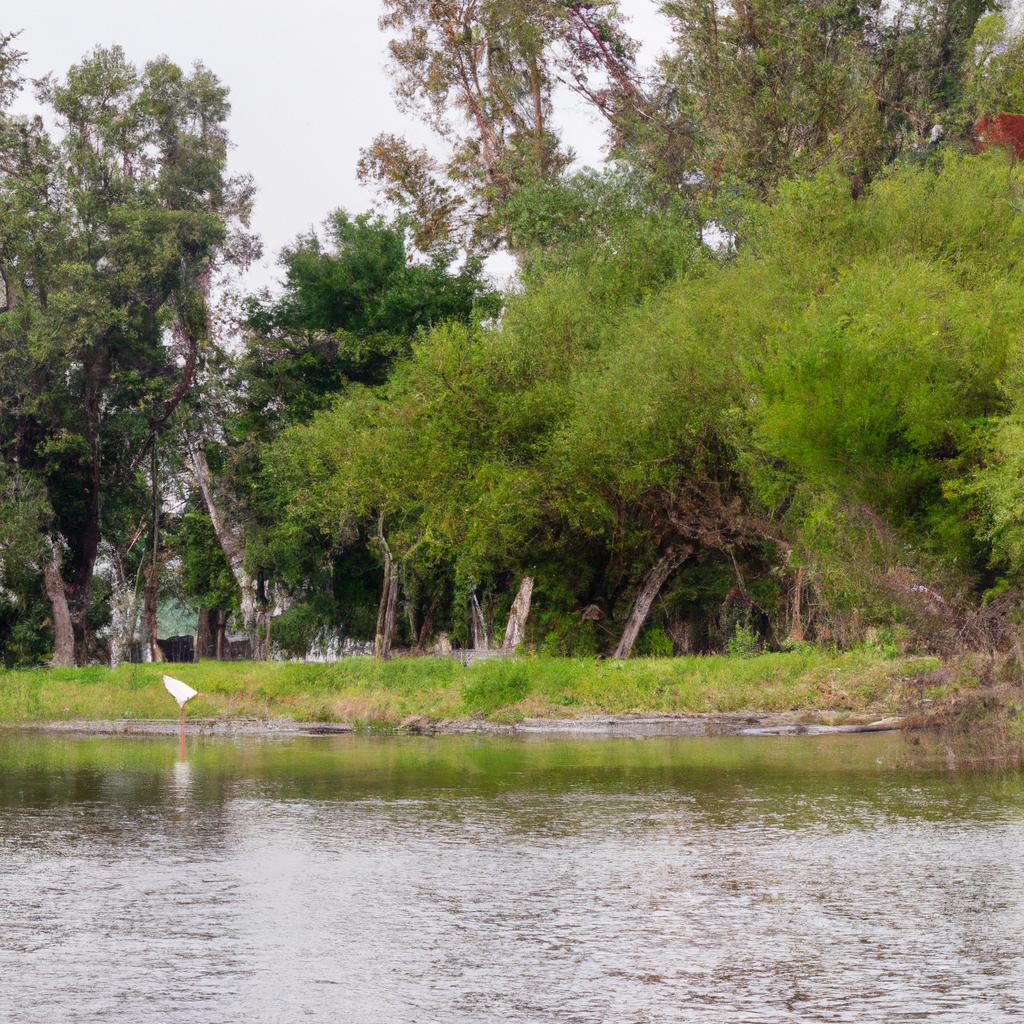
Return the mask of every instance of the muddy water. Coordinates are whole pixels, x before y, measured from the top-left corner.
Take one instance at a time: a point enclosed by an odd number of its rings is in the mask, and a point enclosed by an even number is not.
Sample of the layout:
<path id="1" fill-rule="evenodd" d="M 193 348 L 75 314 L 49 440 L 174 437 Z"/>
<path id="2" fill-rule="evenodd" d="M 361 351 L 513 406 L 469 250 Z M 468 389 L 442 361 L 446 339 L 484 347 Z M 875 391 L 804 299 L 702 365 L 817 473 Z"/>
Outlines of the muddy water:
<path id="1" fill-rule="evenodd" d="M 188 763 L 177 763 L 175 740 L 66 739 L 0 734 L 0 1022 L 366 1022 L 598 1022 L 756 1024 L 771 1022 L 1013 1022 L 1024 1020 L 1024 783 L 1016 774 L 957 776 L 887 736 L 671 740 L 319 739 L 192 743 Z"/>

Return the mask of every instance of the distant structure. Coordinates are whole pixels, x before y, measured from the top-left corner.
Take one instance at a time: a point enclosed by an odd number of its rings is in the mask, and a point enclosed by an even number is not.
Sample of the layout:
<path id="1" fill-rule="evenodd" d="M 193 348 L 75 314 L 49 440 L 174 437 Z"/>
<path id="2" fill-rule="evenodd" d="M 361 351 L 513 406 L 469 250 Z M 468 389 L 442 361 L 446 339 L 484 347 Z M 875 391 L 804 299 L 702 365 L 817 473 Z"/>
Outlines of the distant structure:
<path id="1" fill-rule="evenodd" d="M 991 117 L 984 115 L 975 126 L 975 134 L 976 147 L 980 150 L 996 144 L 1009 148 L 1017 158 L 1024 159 L 1024 115 L 1004 113 Z"/>
<path id="2" fill-rule="evenodd" d="M 233 631 L 227 627 L 231 616 L 225 611 L 210 613 L 204 610 L 208 622 L 215 619 L 202 644 L 197 644 L 199 628 L 199 613 L 180 599 L 172 597 L 160 600 L 157 610 L 157 641 L 162 661 L 170 663 L 191 663 L 196 660 L 197 648 L 201 648 L 201 657 L 230 661 L 251 659 L 251 641 L 245 633 Z M 134 663 L 150 661 L 150 649 L 140 620 L 128 649 L 127 660 Z"/>

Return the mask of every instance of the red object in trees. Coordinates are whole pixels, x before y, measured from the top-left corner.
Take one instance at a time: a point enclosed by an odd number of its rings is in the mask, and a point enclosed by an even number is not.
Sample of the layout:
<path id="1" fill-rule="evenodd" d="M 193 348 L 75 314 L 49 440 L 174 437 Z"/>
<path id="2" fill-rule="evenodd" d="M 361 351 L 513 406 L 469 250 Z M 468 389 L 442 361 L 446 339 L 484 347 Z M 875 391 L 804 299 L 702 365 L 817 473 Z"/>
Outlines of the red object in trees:
<path id="1" fill-rule="evenodd" d="M 979 150 L 992 145 L 1005 145 L 1019 158 L 1024 158 L 1024 115 L 1001 113 L 992 118 L 985 114 L 975 125 L 975 140 Z"/>

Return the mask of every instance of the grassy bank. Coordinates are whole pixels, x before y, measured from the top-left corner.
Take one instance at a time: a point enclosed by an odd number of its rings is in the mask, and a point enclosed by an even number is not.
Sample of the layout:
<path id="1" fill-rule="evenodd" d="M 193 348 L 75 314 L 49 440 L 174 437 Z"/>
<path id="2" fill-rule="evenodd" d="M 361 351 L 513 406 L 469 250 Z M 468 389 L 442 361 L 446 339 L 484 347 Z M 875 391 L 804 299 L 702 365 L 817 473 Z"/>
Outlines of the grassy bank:
<path id="1" fill-rule="evenodd" d="M 348 722 L 357 725 L 396 725 L 412 715 L 436 720 L 481 716 L 503 722 L 528 717 L 569 717 L 599 713 L 827 710 L 899 711 L 909 678 L 936 666 L 934 659 L 914 658 L 889 659 L 871 650 L 839 654 L 810 650 L 748 658 L 710 657 L 639 659 L 624 663 L 586 659 L 526 658 L 510 662 L 490 661 L 467 667 L 445 659 L 398 659 L 383 664 L 367 658 L 351 658 L 332 665 L 225 663 L 211 661 L 167 668 L 201 692 L 188 709 L 192 717 L 290 717 L 300 721 Z M 23 723 L 79 719 L 173 718 L 177 710 L 160 683 L 163 665 L 127 665 L 114 670 L 98 667 L 64 670 L 30 670 L 0 672 L 0 722 Z"/>

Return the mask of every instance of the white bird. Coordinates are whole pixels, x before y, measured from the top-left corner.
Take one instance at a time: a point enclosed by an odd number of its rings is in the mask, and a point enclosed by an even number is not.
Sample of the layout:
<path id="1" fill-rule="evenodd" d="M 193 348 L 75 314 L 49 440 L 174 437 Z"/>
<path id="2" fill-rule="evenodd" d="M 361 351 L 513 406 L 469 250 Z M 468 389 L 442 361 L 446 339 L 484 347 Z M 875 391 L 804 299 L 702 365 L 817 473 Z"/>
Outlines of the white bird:
<path id="1" fill-rule="evenodd" d="M 198 692 L 187 684 L 167 675 L 163 675 L 163 680 L 164 686 L 177 702 L 180 708 L 183 708 L 186 703 L 198 695 Z"/>

